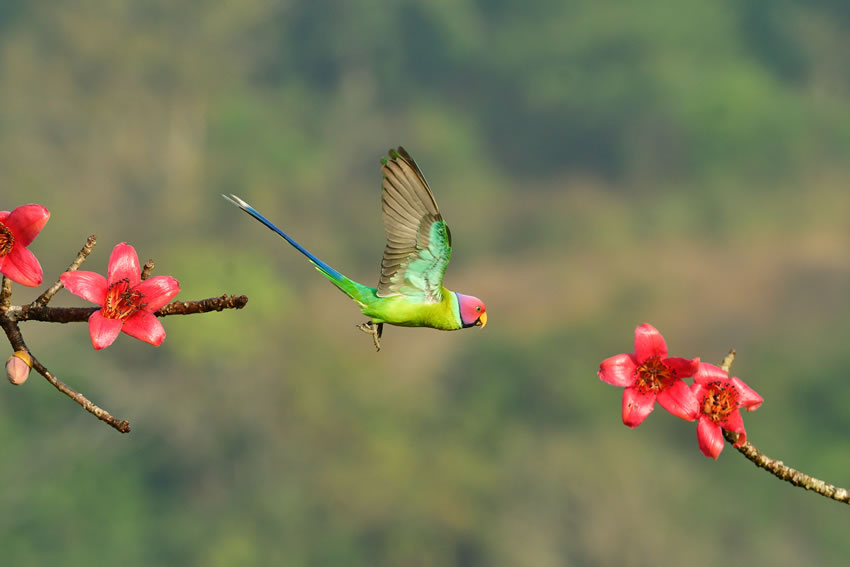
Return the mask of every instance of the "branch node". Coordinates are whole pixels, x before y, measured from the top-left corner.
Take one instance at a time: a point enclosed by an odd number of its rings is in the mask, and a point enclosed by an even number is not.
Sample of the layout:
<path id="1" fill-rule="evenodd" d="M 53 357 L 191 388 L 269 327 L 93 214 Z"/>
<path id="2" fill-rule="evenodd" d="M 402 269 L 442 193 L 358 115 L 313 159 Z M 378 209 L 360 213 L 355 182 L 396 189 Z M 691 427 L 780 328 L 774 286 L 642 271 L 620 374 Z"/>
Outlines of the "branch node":
<path id="1" fill-rule="evenodd" d="M 154 268 L 155 264 L 153 259 L 149 259 L 144 265 L 140 276 L 141 280 L 145 280 L 149 278 Z"/>

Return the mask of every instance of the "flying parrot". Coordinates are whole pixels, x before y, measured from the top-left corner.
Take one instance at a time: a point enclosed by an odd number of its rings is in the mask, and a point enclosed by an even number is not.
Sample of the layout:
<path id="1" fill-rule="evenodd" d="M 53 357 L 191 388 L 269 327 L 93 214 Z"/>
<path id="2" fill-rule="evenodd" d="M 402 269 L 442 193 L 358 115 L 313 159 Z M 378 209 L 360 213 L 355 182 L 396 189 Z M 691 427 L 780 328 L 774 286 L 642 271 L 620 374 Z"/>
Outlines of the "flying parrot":
<path id="1" fill-rule="evenodd" d="M 441 283 L 451 256 L 452 246 L 451 233 L 441 215 L 431 191 L 419 167 L 403 147 L 398 147 L 382 159 L 382 207 L 386 241 L 377 289 L 351 280 L 312 254 L 246 202 L 234 195 L 224 197 L 283 238 L 309 259 L 328 280 L 357 303 L 369 320 L 357 327 L 372 336 L 376 349 L 380 351 L 380 341 L 384 324 L 411 327 L 429 327 L 441 330 L 454 330 L 478 326 L 483 328 L 487 321 L 486 307 L 480 299 L 448 290 Z"/>

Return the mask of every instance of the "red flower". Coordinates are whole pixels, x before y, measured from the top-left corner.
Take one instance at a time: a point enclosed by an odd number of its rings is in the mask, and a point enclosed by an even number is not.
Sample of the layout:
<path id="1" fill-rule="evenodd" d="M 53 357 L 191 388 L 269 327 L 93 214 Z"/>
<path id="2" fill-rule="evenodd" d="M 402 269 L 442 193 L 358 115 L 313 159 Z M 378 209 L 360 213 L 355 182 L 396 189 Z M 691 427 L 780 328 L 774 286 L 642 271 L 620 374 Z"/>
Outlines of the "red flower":
<path id="1" fill-rule="evenodd" d="M 165 337 L 165 330 L 153 313 L 169 302 L 179 291 L 179 282 L 170 276 L 158 276 L 142 281 L 140 277 L 140 266 L 135 249 L 125 243 L 120 243 L 114 248 L 109 260 L 107 279 L 96 273 L 83 271 L 65 272 L 59 278 L 70 292 L 91 302 L 101 305 L 102 309 L 95 312 L 89 318 L 89 329 L 93 346 L 98 350 L 111 345 L 121 331 L 138 339 L 159 347 Z"/>
<path id="2" fill-rule="evenodd" d="M 724 446 L 724 439 L 721 429 L 734 432 L 739 434 L 735 446 L 740 448 L 746 441 L 746 433 L 740 411 L 741 406 L 748 411 L 756 410 L 763 401 L 762 397 L 736 377 L 729 378 L 727 372 L 712 364 L 702 363 L 699 370 L 694 376 L 694 384 L 691 389 L 699 404 L 699 413 L 697 435 L 700 449 L 705 456 L 717 459 Z"/>
<path id="3" fill-rule="evenodd" d="M 598 372 L 599 379 L 613 385 L 625 387 L 623 398 L 622 415 L 624 424 L 632 428 L 636 427 L 653 411 L 656 400 L 672 414 L 690 421 L 696 419 L 698 412 L 697 400 L 682 379 L 694 375 L 699 368 L 699 358 L 689 359 L 674 357 L 667 357 L 668 351 L 663 337 L 655 328 L 648 324 L 643 324 L 635 329 L 635 352 L 613 356 L 603 361 Z"/>
<path id="4" fill-rule="evenodd" d="M 50 214 L 45 207 L 35 204 L 30 204 L 17 207 L 12 212 L 0 211 L 0 272 L 13 281 L 31 287 L 40 285 L 43 277 L 42 269 L 36 257 L 27 248 L 48 221 Z"/>

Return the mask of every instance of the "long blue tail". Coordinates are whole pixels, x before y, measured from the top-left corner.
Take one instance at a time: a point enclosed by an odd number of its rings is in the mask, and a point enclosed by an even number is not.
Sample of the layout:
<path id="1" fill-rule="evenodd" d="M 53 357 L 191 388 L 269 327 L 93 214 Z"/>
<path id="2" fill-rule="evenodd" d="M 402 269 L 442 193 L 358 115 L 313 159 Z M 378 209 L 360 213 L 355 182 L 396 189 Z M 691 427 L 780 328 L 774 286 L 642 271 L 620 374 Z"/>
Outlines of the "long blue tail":
<path id="1" fill-rule="evenodd" d="M 282 237 L 300 252 L 304 255 L 325 274 L 333 279 L 341 282 L 347 278 L 318 258 L 312 254 L 246 202 L 240 198 L 232 194 L 230 195 L 221 195 L 226 199 L 243 210 L 251 216 Z"/>

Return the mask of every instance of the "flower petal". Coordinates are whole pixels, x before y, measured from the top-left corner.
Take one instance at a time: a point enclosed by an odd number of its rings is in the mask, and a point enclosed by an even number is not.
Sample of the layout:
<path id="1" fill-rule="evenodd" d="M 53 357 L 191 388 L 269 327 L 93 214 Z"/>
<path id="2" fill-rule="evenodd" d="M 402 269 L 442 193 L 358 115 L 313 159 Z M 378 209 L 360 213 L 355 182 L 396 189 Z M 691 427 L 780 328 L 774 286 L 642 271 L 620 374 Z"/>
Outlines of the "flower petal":
<path id="1" fill-rule="evenodd" d="M 134 290 L 141 292 L 144 296 L 143 302 L 147 303 L 144 310 L 152 313 L 168 303 L 174 297 L 179 293 L 180 289 L 178 281 L 174 278 L 169 276 L 156 276 L 141 282 Z"/>
<path id="2" fill-rule="evenodd" d="M 164 328 L 157 318 L 151 313 L 144 311 L 138 311 L 131 316 L 125 321 L 122 329 L 126 334 L 155 346 L 159 346 L 165 340 L 165 332 Z"/>
<path id="3" fill-rule="evenodd" d="M 133 247 L 124 243 L 120 243 L 114 247 L 109 260 L 107 278 L 108 284 L 112 284 L 123 279 L 128 279 L 130 287 L 133 287 L 141 281 L 140 274 L 140 267 L 137 253 Z"/>
<path id="4" fill-rule="evenodd" d="M 121 330 L 124 322 L 119 319 L 112 319 L 104 317 L 101 310 L 98 310 L 89 317 L 89 330 L 93 347 L 98 350 L 108 347 L 115 341 Z"/>
<path id="5" fill-rule="evenodd" d="M 699 357 L 693 359 L 689 359 L 678 357 L 663 358 L 663 364 L 672 370 L 676 378 L 682 379 L 694 376 L 698 371 L 700 367 L 700 361 Z"/>
<path id="6" fill-rule="evenodd" d="M 702 453 L 706 456 L 716 460 L 723 449 L 724 443 L 724 438 L 722 434 L 721 428 L 710 419 L 704 416 L 700 416 L 697 428 L 697 434 L 699 447 Z"/>
<path id="7" fill-rule="evenodd" d="M 690 386 L 690 390 L 695 397 L 697 401 L 698 405 L 702 405 L 706 387 L 703 385 L 698 383 L 694 383 L 694 384 Z"/>
<path id="8" fill-rule="evenodd" d="M 2 221 L 11 230 L 14 237 L 16 245 L 27 246 L 31 243 L 47 222 L 50 216 L 49 211 L 41 205 L 35 204 L 30 204 L 17 207 Z"/>
<path id="9" fill-rule="evenodd" d="M 666 358 L 668 354 L 668 350 L 664 339 L 660 332 L 651 325 L 644 323 L 636 328 L 635 333 L 635 352 L 637 364 L 641 364 L 651 357 L 656 356 L 660 358 Z"/>
<path id="10" fill-rule="evenodd" d="M 652 393 L 642 393 L 636 388 L 630 387 L 625 389 L 622 402 L 622 413 L 623 423 L 629 427 L 634 428 L 641 424 L 644 420 L 654 409 L 656 396 Z"/>
<path id="11" fill-rule="evenodd" d="M 723 370 L 719 367 L 713 364 L 707 363 L 700 363 L 699 369 L 693 376 L 695 383 L 707 384 L 714 381 L 724 381 L 728 380 L 728 373 Z"/>
<path id="12" fill-rule="evenodd" d="M 604 360 L 600 365 L 598 376 L 602 381 L 616 386 L 627 387 L 633 385 L 635 381 L 635 371 L 637 367 L 633 354 L 619 354 Z"/>
<path id="13" fill-rule="evenodd" d="M 696 397 L 689 388 L 687 384 L 681 380 L 676 380 L 667 388 L 657 395 L 657 400 L 659 404 L 672 414 L 685 420 L 692 421 L 696 419 L 699 413 L 699 405 Z"/>
<path id="14" fill-rule="evenodd" d="M 0 265 L 0 271 L 12 280 L 20 284 L 32 287 L 42 284 L 43 274 L 42 269 L 39 262 L 32 252 L 25 247 L 20 245 L 16 242 L 9 253 L 3 257 L 3 261 Z"/>
<path id="15" fill-rule="evenodd" d="M 101 306 L 104 304 L 107 290 L 107 282 L 105 277 L 97 273 L 85 271 L 73 271 L 60 274 L 60 280 L 68 291 L 86 300 Z"/>
<path id="16" fill-rule="evenodd" d="M 741 416 L 740 411 L 736 409 L 736 410 L 732 412 L 719 424 L 722 428 L 732 432 L 738 433 L 738 439 L 733 446 L 737 447 L 742 446 L 746 441 L 747 437 L 742 416 Z"/>
<path id="17" fill-rule="evenodd" d="M 731 380 L 739 392 L 739 405 L 749 411 L 755 411 L 763 402 L 763 398 L 737 377 L 730 378 Z"/>

